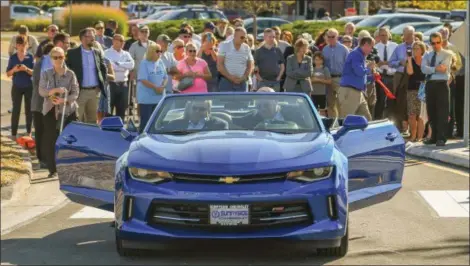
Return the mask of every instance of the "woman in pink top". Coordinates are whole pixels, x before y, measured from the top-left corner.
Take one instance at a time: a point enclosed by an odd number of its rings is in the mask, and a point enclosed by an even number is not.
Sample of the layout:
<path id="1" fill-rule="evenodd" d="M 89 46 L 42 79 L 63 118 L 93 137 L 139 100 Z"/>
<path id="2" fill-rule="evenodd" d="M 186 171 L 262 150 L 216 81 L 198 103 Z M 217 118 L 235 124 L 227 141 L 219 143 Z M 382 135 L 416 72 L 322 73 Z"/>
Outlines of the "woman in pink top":
<path id="1" fill-rule="evenodd" d="M 185 48 L 186 48 L 186 58 L 178 63 L 177 68 L 181 74 L 176 77 L 177 80 L 181 80 L 185 77 L 194 77 L 193 85 L 189 87 L 180 93 L 208 93 L 206 80 L 211 80 L 212 76 L 207 64 L 205 60 L 196 57 L 197 53 L 197 50 L 195 45 L 191 43 L 188 43 Z"/>

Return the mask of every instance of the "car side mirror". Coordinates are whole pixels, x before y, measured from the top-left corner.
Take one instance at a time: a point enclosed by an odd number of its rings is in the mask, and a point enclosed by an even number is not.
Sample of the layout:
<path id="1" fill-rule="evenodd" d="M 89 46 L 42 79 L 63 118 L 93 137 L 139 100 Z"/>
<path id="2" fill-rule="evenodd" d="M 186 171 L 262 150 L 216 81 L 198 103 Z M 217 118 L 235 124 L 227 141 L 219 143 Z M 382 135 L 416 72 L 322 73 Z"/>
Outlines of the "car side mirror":
<path id="1" fill-rule="evenodd" d="M 342 126 L 334 136 L 335 140 L 339 139 L 341 136 L 345 135 L 348 131 L 355 130 L 363 130 L 368 127 L 368 122 L 366 118 L 364 116 L 352 115 L 348 115 L 345 119 L 342 125 Z"/>
<path id="2" fill-rule="evenodd" d="M 124 124 L 121 118 L 117 116 L 112 116 L 114 117 L 106 117 L 101 121 L 100 126 L 101 130 L 110 131 L 120 131 L 124 126 Z"/>
<path id="3" fill-rule="evenodd" d="M 138 132 L 138 128 L 137 127 L 132 119 L 129 119 L 127 125 L 127 130 L 130 132 Z"/>

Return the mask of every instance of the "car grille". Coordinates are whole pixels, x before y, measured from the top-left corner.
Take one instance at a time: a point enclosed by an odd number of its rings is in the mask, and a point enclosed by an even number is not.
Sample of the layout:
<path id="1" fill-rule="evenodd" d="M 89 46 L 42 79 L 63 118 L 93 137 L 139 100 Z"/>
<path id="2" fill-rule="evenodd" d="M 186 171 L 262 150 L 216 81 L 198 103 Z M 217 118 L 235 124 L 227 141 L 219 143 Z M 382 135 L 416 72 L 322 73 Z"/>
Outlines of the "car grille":
<path id="1" fill-rule="evenodd" d="M 194 182 L 213 183 L 217 183 L 222 184 L 231 183 L 232 180 L 234 184 L 239 183 L 260 182 L 266 181 L 285 180 L 288 173 L 261 174 L 255 175 L 248 175 L 232 176 L 227 178 L 226 176 L 204 175 L 185 174 L 179 173 L 172 173 L 173 180 L 179 182 L 177 181 L 184 182 Z"/>
<path id="2" fill-rule="evenodd" d="M 249 225 L 243 225 L 228 226 L 222 225 L 214 225 L 210 223 L 210 205 L 206 203 L 193 203 L 175 202 L 177 203 L 156 201 L 151 204 L 148 220 L 149 225 L 187 227 L 203 229 L 226 229 L 228 230 L 265 228 L 312 224 L 313 220 L 308 203 L 303 201 L 289 202 L 275 202 L 255 203 L 249 204 Z"/>

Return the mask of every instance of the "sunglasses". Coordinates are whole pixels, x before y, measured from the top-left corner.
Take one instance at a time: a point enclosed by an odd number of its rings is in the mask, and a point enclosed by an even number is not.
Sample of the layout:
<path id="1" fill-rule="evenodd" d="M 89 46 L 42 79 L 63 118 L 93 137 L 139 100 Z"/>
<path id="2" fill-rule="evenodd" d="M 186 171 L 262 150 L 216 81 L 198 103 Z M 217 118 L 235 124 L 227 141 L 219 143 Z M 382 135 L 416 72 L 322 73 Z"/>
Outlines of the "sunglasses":
<path id="1" fill-rule="evenodd" d="M 190 38 L 192 37 L 188 35 L 184 35 L 183 38 L 188 39 L 186 38 Z"/>
<path id="2" fill-rule="evenodd" d="M 431 45 L 441 44 L 441 42 L 431 42 Z"/>
<path id="3" fill-rule="evenodd" d="M 240 36 L 241 41 L 242 40 L 246 39 L 246 36 Z"/>
<path id="4" fill-rule="evenodd" d="M 198 51 L 194 50 L 186 50 L 190 53 L 196 53 Z"/>
<path id="5" fill-rule="evenodd" d="M 185 48 L 184 47 L 184 46 L 179 45 L 179 46 L 174 47 L 177 49 Z"/>
<path id="6" fill-rule="evenodd" d="M 352 42 L 348 40 L 344 40 L 343 43 L 350 43 Z"/>
<path id="7" fill-rule="evenodd" d="M 331 39 L 336 38 L 336 36 L 329 36 L 327 37 Z"/>
<path id="8" fill-rule="evenodd" d="M 95 27 L 96 30 L 100 30 L 104 29 L 104 27 Z"/>
<path id="9" fill-rule="evenodd" d="M 64 56 L 52 56 L 50 57 L 54 60 L 63 60 L 64 58 Z"/>
<path id="10" fill-rule="evenodd" d="M 162 53 L 162 50 L 157 50 L 154 52 L 158 53 Z"/>

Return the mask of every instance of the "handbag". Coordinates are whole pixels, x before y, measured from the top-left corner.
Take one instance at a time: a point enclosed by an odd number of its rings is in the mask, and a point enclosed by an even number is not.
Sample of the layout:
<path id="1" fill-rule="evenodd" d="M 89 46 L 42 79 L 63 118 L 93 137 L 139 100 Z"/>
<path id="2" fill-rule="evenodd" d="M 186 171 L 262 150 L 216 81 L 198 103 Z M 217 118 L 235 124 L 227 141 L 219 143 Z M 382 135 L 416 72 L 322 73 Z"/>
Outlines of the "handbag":
<path id="1" fill-rule="evenodd" d="M 194 78 L 192 77 L 184 77 L 183 80 L 182 78 L 178 84 L 177 88 L 179 91 L 183 91 L 194 85 Z M 192 73 L 192 70 L 188 63 L 185 61 L 186 64 Z"/>

